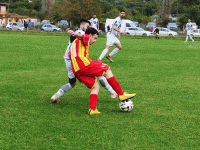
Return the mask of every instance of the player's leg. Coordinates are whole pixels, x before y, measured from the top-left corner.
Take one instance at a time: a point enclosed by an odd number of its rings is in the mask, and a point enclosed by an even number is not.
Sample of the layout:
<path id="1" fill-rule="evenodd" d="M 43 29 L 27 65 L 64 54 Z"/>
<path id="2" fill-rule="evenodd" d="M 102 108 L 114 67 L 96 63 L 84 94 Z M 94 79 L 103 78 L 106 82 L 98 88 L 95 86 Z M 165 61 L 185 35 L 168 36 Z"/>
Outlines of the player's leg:
<path id="1" fill-rule="evenodd" d="M 124 93 L 120 85 L 112 73 L 111 69 L 110 71 L 109 69 L 108 71 L 104 73 L 104 75 L 106 78 L 108 82 L 119 96 L 119 99 L 122 101 L 126 99 L 134 97 L 136 95 L 135 93 L 133 94 L 128 94 Z"/>
<path id="2" fill-rule="evenodd" d="M 107 45 L 106 47 L 102 52 L 100 56 L 97 61 L 101 62 L 102 58 L 105 57 L 105 56 L 109 50 L 110 50 L 112 46 Z"/>
<path id="3" fill-rule="evenodd" d="M 107 81 L 107 80 L 104 76 L 100 76 L 99 78 L 98 76 L 98 79 L 100 83 L 110 94 L 112 99 L 115 99 L 117 96 L 117 94 L 109 84 Z"/>
<path id="4" fill-rule="evenodd" d="M 194 41 L 193 39 L 190 34 L 189 38 L 192 40 L 193 43 Z"/>
<path id="5" fill-rule="evenodd" d="M 122 48 L 121 43 L 116 43 L 116 48 L 108 55 L 111 56 L 112 56 L 119 52 Z"/>
<path id="6" fill-rule="evenodd" d="M 188 36 L 187 34 L 185 42 L 187 42 L 188 38 Z"/>
<path id="7" fill-rule="evenodd" d="M 96 106 L 97 104 L 98 95 L 100 88 L 100 87 L 97 81 L 96 83 L 92 89 L 90 95 L 90 108 L 88 114 L 90 115 L 97 114 L 101 113 L 97 110 Z"/>
<path id="8" fill-rule="evenodd" d="M 52 103 L 58 103 L 58 99 L 65 93 L 71 89 L 76 85 L 76 78 L 73 73 L 71 66 L 71 61 L 66 59 L 65 58 L 66 67 L 68 71 L 69 83 L 66 84 L 61 87 L 57 92 L 57 93 L 54 94 L 51 98 Z"/>
<path id="9" fill-rule="evenodd" d="M 121 44 L 117 37 L 113 37 L 113 45 L 116 45 L 116 47 L 110 54 L 106 56 L 107 60 L 108 58 L 110 62 L 114 62 L 113 61 L 111 57 L 112 56 L 119 52 L 122 48 Z"/>

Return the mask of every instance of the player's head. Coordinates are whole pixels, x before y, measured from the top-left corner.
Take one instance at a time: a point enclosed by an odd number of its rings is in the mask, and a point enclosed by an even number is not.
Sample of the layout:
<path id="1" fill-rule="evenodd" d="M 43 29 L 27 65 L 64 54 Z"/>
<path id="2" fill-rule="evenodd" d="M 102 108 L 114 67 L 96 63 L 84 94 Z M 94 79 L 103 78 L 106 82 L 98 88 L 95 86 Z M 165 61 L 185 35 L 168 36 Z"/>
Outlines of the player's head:
<path id="1" fill-rule="evenodd" d="M 80 20 L 80 29 L 83 29 L 81 30 L 86 31 L 86 29 L 88 29 L 91 25 L 91 24 L 88 20 L 84 19 Z"/>
<path id="2" fill-rule="evenodd" d="M 188 20 L 189 24 L 191 21 L 189 18 Z"/>
<path id="3" fill-rule="evenodd" d="M 96 18 L 96 14 L 95 15 L 94 13 L 93 18 Z"/>
<path id="4" fill-rule="evenodd" d="M 87 33 L 90 37 L 90 45 L 91 45 L 96 42 L 99 32 L 98 34 L 98 31 L 94 28 L 91 27 L 87 29 L 85 33 L 86 35 Z"/>
<path id="5" fill-rule="evenodd" d="M 123 10 L 121 10 L 119 14 L 120 17 L 123 18 L 125 17 L 125 11 Z"/>

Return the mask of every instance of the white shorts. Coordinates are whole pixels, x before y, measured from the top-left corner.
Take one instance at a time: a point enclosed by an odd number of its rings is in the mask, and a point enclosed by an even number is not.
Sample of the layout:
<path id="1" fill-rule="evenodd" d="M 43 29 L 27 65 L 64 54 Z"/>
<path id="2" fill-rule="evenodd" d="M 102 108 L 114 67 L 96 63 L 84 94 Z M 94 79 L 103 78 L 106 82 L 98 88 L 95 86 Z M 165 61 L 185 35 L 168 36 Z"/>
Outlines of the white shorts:
<path id="1" fill-rule="evenodd" d="M 187 32 L 187 36 L 190 36 L 191 34 L 191 30 L 188 30 Z"/>
<path id="2" fill-rule="evenodd" d="M 120 43 L 119 39 L 113 34 L 112 35 L 109 31 L 107 34 L 107 41 L 106 46 L 112 46 L 118 44 L 116 43 Z"/>
<path id="3" fill-rule="evenodd" d="M 71 60 L 65 58 L 64 60 L 65 60 L 67 71 L 68 69 L 68 76 L 70 79 L 75 78 L 75 77 L 72 70 L 71 64 Z"/>

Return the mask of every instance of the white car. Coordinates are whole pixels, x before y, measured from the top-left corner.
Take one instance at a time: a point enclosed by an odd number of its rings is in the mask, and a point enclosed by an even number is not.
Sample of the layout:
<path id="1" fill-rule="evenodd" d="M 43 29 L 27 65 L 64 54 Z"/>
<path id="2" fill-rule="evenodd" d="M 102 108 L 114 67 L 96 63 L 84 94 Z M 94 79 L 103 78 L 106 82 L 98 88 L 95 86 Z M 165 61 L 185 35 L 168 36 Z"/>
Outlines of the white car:
<path id="1" fill-rule="evenodd" d="M 196 24 L 197 23 L 192 23 L 193 29 L 197 29 L 198 28 Z"/>
<path id="2" fill-rule="evenodd" d="M 173 30 L 174 30 L 178 28 L 178 25 L 175 23 L 168 23 L 167 26 L 168 29 Z"/>
<path id="3" fill-rule="evenodd" d="M 126 29 L 127 34 L 134 35 L 139 35 L 150 36 L 153 34 L 151 32 L 147 31 L 143 30 L 145 29 L 139 28 L 134 28 L 130 27 Z"/>
<path id="4" fill-rule="evenodd" d="M 10 29 L 11 31 L 12 27 L 12 22 L 10 22 L 6 25 L 6 29 Z"/>
<path id="5" fill-rule="evenodd" d="M 200 37 L 200 29 L 194 29 L 192 33 L 191 32 L 191 36 L 196 37 Z"/>
<path id="6" fill-rule="evenodd" d="M 24 31 L 25 29 L 24 25 L 22 23 L 16 22 L 11 23 L 13 22 L 11 22 L 7 24 L 6 28 L 12 30 Z"/>
<path id="7" fill-rule="evenodd" d="M 162 36 L 178 36 L 178 33 L 174 31 L 168 30 L 170 29 L 158 27 L 159 31 L 159 35 Z M 155 30 L 154 28 L 153 33 L 155 33 L 154 30 Z"/>
<path id="8" fill-rule="evenodd" d="M 44 24 L 41 29 L 43 31 L 52 31 L 56 32 L 57 31 L 61 31 L 61 28 L 59 28 L 54 25 L 48 24 Z"/>

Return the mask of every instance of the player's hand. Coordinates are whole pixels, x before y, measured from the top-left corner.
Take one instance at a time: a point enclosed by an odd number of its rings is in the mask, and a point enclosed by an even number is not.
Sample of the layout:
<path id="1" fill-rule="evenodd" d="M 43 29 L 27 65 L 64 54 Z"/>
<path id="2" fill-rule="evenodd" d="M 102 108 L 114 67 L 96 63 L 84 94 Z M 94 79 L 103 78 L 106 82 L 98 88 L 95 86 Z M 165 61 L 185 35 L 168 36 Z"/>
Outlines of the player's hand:
<path id="1" fill-rule="evenodd" d="M 122 34 L 126 34 L 126 31 L 121 31 Z"/>
<path id="2" fill-rule="evenodd" d="M 72 36 L 75 36 L 75 32 L 71 30 L 68 30 L 68 34 Z"/>

